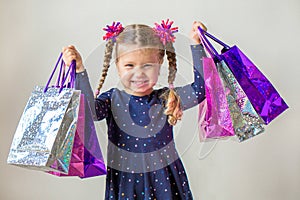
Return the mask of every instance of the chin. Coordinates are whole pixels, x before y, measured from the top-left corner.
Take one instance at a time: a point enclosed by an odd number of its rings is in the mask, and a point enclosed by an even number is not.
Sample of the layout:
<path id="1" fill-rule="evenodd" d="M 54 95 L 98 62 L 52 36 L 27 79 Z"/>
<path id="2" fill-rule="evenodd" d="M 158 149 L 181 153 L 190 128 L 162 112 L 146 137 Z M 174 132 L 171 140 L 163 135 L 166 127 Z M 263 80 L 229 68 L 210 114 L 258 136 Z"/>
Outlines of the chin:
<path id="1" fill-rule="evenodd" d="M 147 93 L 152 92 L 153 89 L 146 89 L 144 90 L 135 90 L 132 92 L 137 93 Z"/>
<path id="2" fill-rule="evenodd" d="M 131 89 L 127 90 L 129 94 L 130 92 L 132 95 L 141 96 L 147 95 L 151 93 L 153 90 L 152 88 L 147 88 L 149 89 Z"/>

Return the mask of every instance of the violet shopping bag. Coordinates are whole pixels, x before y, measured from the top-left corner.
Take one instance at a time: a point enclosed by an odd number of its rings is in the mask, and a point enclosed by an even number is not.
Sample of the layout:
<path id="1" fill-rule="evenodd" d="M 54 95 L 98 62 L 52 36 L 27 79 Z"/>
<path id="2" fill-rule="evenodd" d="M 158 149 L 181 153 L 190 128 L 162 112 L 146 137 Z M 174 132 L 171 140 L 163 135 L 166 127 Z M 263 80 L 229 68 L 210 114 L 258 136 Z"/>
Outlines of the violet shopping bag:
<path id="1" fill-rule="evenodd" d="M 85 124 L 84 128 L 85 132 L 84 143 L 84 176 L 81 176 L 81 178 L 85 178 L 97 176 L 104 175 L 107 173 L 106 168 L 101 150 L 100 144 L 99 144 L 95 126 L 92 115 L 92 112 L 89 103 L 85 99 Z M 93 106 L 95 105 L 90 105 Z"/>
<path id="2" fill-rule="evenodd" d="M 203 58 L 203 71 L 205 83 L 205 89 L 206 99 L 199 104 L 199 117 L 198 122 L 201 130 L 200 135 L 200 141 L 204 141 L 208 139 L 212 139 L 225 138 L 232 136 L 234 136 L 234 130 L 227 101 L 223 84 L 219 76 L 214 62 L 212 58 Z"/>
<path id="3" fill-rule="evenodd" d="M 226 95 L 229 106 L 230 113 L 234 128 L 235 134 L 238 138 L 240 142 L 262 133 L 264 130 L 264 122 L 261 118 L 257 113 L 253 107 L 245 93 L 228 67 L 224 61 L 216 54 L 216 50 L 210 44 L 203 31 L 200 28 L 199 36 L 204 45 L 206 50 L 213 59 L 217 67 L 218 73 L 221 79 L 226 91 Z"/>
<path id="4" fill-rule="evenodd" d="M 53 170 L 64 173 L 68 173 L 68 169 L 70 161 L 71 150 L 72 150 L 75 131 L 77 119 L 80 94 L 80 91 L 64 87 L 65 78 L 63 78 L 63 84 L 60 86 L 49 87 L 52 78 L 63 55 L 61 54 L 51 75 L 46 86 L 44 88 L 39 86 L 35 87 L 28 101 L 16 130 L 8 156 L 7 163 L 10 164 L 31 169 L 46 171 Z M 75 67 L 70 67 L 66 75 L 66 77 L 72 68 L 75 72 Z M 55 168 L 51 167 L 56 164 Z"/>
<path id="5" fill-rule="evenodd" d="M 257 112 L 262 118 L 266 124 L 270 123 L 274 119 L 288 108 L 288 106 L 274 87 L 271 83 L 265 76 L 254 64 L 237 46 L 230 47 L 221 41 L 205 31 L 205 35 L 206 35 L 220 44 L 224 47 L 221 54 L 217 57 L 225 61 L 240 85 L 249 99 L 254 108 Z M 199 32 L 203 31 L 199 26 Z M 208 45 L 212 46 L 209 42 Z"/>
<path id="6" fill-rule="evenodd" d="M 97 136 L 96 131 L 91 112 L 90 108 L 88 104 L 85 100 L 83 95 L 81 95 L 81 98 L 77 125 L 74 142 L 71 159 L 69 170 L 69 174 L 65 174 L 51 171 L 50 173 L 57 176 L 77 176 L 81 178 L 85 178 L 103 175 L 106 174 L 106 168 L 100 147 Z"/>

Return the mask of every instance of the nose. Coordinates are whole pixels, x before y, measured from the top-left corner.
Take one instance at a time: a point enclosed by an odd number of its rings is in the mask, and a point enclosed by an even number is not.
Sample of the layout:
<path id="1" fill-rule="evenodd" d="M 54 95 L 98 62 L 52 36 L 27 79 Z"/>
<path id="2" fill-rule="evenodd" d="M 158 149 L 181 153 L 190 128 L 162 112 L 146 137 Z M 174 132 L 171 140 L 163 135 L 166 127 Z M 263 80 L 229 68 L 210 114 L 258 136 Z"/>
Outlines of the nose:
<path id="1" fill-rule="evenodd" d="M 139 67 L 135 67 L 134 74 L 135 76 L 140 77 L 144 75 L 144 71 L 142 66 L 137 66 Z"/>

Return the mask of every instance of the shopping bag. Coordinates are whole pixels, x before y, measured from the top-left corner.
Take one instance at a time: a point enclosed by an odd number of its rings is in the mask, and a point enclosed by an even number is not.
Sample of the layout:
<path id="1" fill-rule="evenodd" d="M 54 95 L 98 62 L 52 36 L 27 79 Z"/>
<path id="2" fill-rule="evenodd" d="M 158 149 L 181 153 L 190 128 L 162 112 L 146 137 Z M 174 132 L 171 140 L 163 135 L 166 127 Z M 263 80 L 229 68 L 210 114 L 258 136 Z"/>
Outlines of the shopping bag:
<path id="1" fill-rule="evenodd" d="M 253 107 L 245 93 L 228 67 L 226 63 L 217 56 L 215 54 L 216 50 L 211 46 L 203 31 L 199 31 L 199 36 L 206 50 L 211 57 L 213 57 L 216 64 L 219 75 L 225 88 L 226 92 L 227 101 L 229 105 L 230 113 L 234 128 L 235 134 L 238 138 L 240 142 L 262 133 L 264 130 L 264 122 L 261 118 L 257 113 Z"/>
<path id="2" fill-rule="evenodd" d="M 80 91 L 65 87 L 66 78 L 70 72 L 74 77 L 75 69 L 75 64 L 73 62 L 66 75 L 61 86 L 48 87 L 62 57 L 62 54 L 61 54 L 51 75 L 45 87 L 36 86 L 31 94 L 23 113 L 21 117 L 14 136 L 8 157 L 7 163 L 30 169 L 46 171 L 52 170 L 64 173 L 68 173 L 68 171 L 73 144 L 78 114 L 78 110 L 80 98 Z M 73 83 L 67 85 L 74 85 L 74 80 Z"/>
<path id="3" fill-rule="evenodd" d="M 81 178 L 85 178 L 103 175 L 106 174 L 106 168 L 100 147 L 97 136 L 96 131 L 91 112 L 90 108 L 88 104 L 85 100 L 83 95 L 81 95 L 81 98 L 79 110 L 77 125 L 74 142 L 70 164 L 69 170 L 68 174 L 64 174 L 59 172 L 51 171 L 48 173 L 58 176 L 77 176 Z"/>
<path id="4" fill-rule="evenodd" d="M 230 47 L 226 44 L 221 41 L 210 34 L 206 32 L 199 27 L 199 34 L 201 32 L 223 46 L 224 48 L 220 56 L 208 40 L 204 38 L 208 46 L 213 52 L 216 60 L 224 60 L 227 65 L 230 69 L 252 104 L 257 113 L 258 113 L 267 125 L 269 123 L 278 116 L 289 107 L 271 83 L 265 76 L 254 64 L 237 46 Z"/>
<path id="5" fill-rule="evenodd" d="M 58 176 L 84 176 L 84 133 L 85 115 L 84 96 L 85 95 L 81 94 L 80 101 L 78 116 L 78 117 L 75 134 L 74 138 L 74 142 L 71 154 L 71 157 L 69 165 L 69 169 L 67 174 L 55 171 L 49 171 L 49 173 Z M 51 167 L 56 168 L 55 164 Z"/>
<path id="6" fill-rule="evenodd" d="M 264 130 L 264 122 L 254 109 L 248 98 L 243 90 L 224 61 L 221 61 L 216 64 L 221 79 L 226 91 L 226 95 L 229 106 L 230 113 L 234 128 L 235 134 L 238 138 L 240 142 L 253 137 L 263 132 Z"/>
<path id="7" fill-rule="evenodd" d="M 221 80 L 219 76 L 214 62 L 212 58 L 203 58 L 203 70 L 205 85 L 205 89 L 206 99 L 199 104 L 199 117 L 198 122 L 201 130 L 199 135 L 200 141 L 204 141 L 210 139 L 223 139 L 234 135 L 234 130 L 227 101 L 225 92 L 224 87 Z"/>
<path id="8" fill-rule="evenodd" d="M 92 111 L 90 106 L 95 106 L 93 105 L 89 105 L 88 101 L 85 101 L 85 127 L 84 150 L 84 176 L 80 178 L 85 178 L 97 176 L 104 175 L 107 173 L 105 164 L 101 149 L 96 132 L 96 128 L 93 120 Z"/>

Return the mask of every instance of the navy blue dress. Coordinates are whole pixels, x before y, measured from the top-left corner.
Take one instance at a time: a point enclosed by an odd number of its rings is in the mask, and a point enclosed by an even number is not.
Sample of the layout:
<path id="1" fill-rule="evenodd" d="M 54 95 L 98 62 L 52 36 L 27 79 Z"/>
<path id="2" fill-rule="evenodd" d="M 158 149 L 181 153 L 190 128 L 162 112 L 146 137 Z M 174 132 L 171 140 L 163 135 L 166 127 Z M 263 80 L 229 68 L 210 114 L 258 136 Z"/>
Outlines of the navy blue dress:
<path id="1" fill-rule="evenodd" d="M 131 200 L 135 199 L 140 200 L 152 199 L 161 200 L 172 200 L 176 199 L 185 200 L 189 200 L 193 199 L 184 167 L 176 150 L 173 135 L 173 126 L 168 123 L 167 116 L 163 114 L 165 107 L 161 95 L 169 89 L 165 88 L 154 90 L 151 94 L 144 96 L 136 96 L 128 94 L 124 91 L 115 88 L 103 93 L 94 101 L 92 95 L 86 72 L 76 75 L 76 87 L 82 90 L 88 98 L 90 104 L 95 103 L 95 113 L 97 120 L 106 119 L 108 130 L 107 165 L 106 190 L 105 199 L 110 200 Z M 205 55 L 202 45 L 195 45 L 191 46 L 194 64 L 194 83 L 181 87 L 175 89 L 181 99 L 181 103 L 183 110 L 190 108 L 200 103 L 205 97 L 203 74 L 201 58 Z"/>

